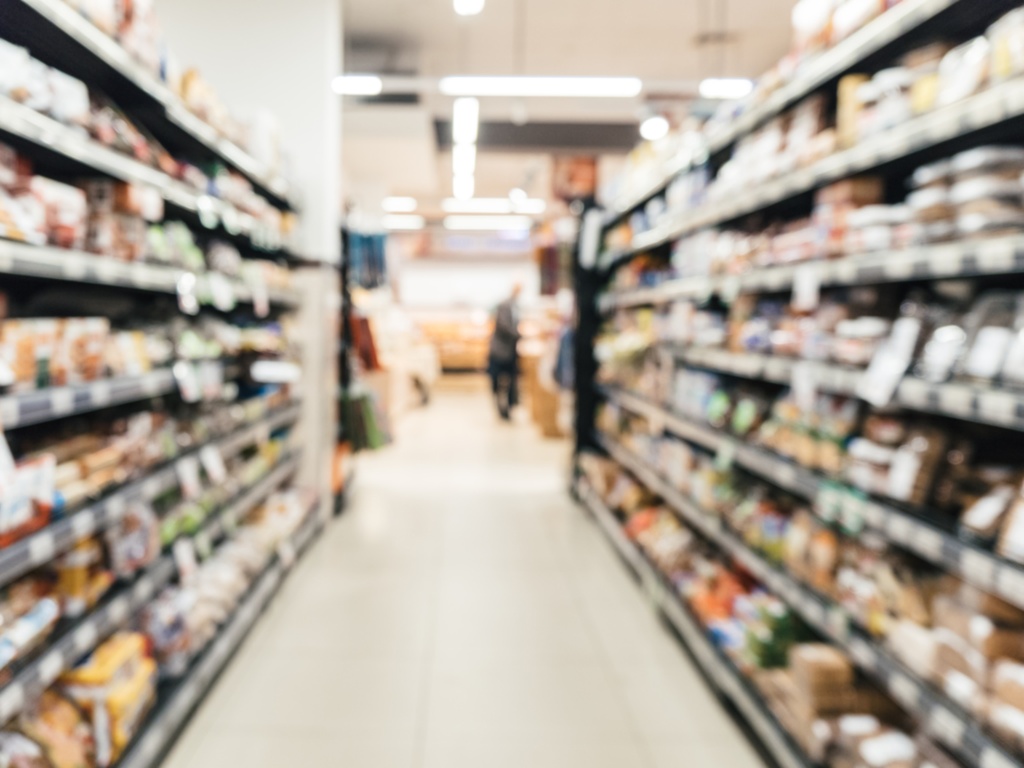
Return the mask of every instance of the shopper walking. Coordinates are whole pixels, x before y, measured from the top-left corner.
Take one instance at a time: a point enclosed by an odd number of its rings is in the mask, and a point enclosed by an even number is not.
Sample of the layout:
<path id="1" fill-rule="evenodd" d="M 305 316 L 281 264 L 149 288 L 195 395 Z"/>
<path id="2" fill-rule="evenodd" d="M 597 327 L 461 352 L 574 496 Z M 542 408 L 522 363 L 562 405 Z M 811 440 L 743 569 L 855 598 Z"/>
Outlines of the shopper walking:
<path id="1" fill-rule="evenodd" d="M 518 362 L 519 323 L 518 300 L 523 287 L 517 283 L 513 287 L 510 297 L 499 305 L 496 312 L 494 331 L 490 342 L 488 368 L 499 414 L 503 420 L 510 420 L 512 410 L 518 403 Z"/>

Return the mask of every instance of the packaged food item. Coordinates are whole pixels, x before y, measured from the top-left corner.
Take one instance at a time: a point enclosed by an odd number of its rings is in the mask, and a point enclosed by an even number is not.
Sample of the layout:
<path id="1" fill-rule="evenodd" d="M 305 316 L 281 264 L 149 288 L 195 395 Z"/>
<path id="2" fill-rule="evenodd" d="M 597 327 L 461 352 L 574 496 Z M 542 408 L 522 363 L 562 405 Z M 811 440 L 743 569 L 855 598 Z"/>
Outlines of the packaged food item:
<path id="1" fill-rule="evenodd" d="M 58 575 L 58 593 L 61 599 L 64 614 L 71 617 L 81 616 L 94 606 L 113 583 L 114 577 L 104 566 L 104 560 L 102 550 L 96 540 L 88 539 L 77 544 L 68 552 L 57 559 L 56 564 Z"/>
<path id="2" fill-rule="evenodd" d="M 938 107 L 955 103 L 980 91 L 988 81 L 991 56 L 990 44 L 985 37 L 978 37 L 952 50 L 944 56 L 939 68 L 939 92 L 937 100 Z"/>
<path id="3" fill-rule="evenodd" d="M 1024 73 L 1024 9 L 1018 8 L 1008 13 L 990 27 L 986 35 L 991 45 L 991 55 L 990 74 L 992 82 L 1002 82 Z"/>
<path id="4" fill-rule="evenodd" d="M 52 688 L 43 692 L 35 702 L 24 712 L 19 720 L 19 727 L 22 732 L 41 746 L 53 768 L 81 768 L 95 765 L 95 748 L 91 729 L 84 713 L 70 698 Z"/>
<path id="5" fill-rule="evenodd" d="M 1020 296 L 1012 292 L 999 291 L 985 294 L 974 306 L 965 321 L 968 336 L 967 343 L 969 350 L 960 367 L 961 374 L 986 381 L 994 380 L 1003 368 L 1015 337 L 1014 328 L 1022 311 Z"/>
<path id="6" fill-rule="evenodd" d="M 0 766 L 7 768 L 53 768 L 42 747 L 24 735 L 19 733 L 7 731 L 0 733 Z"/>
<path id="7" fill-rule="evenodd" d="M 1024 661 L 1024 632 L 1019 628 L 1001 626 L 990 618 L 973 612 L 963 606 L 951 596 L 941 595 L 933 601 L 934 626 L 938 628 L 950 630 L 969 643 L 969 645 L 990 661 L 1001 658 Z"/>
<path id="8" fill-rule="evenodd" d="M 110 766 L 119 757 L 138 729 L 155 698 L 156 664 L 146 653 L 146 638 L 138 633 L 120 633 L 103 643 L 81 665 L 63 675 L 61 682 L 62 689 L 82 707 L 90 721 L 98 766 Z"/>
<path id="9" fill-rule="evenodd" d="M 960 521 L 961 530 L 970 537 L 985 543 L 992 543 L 998 535 L 1004 521 L 1014 502 L 1019 496 L 1019 489 L 1012 485 L 999 485 L 964 511 Z"/>

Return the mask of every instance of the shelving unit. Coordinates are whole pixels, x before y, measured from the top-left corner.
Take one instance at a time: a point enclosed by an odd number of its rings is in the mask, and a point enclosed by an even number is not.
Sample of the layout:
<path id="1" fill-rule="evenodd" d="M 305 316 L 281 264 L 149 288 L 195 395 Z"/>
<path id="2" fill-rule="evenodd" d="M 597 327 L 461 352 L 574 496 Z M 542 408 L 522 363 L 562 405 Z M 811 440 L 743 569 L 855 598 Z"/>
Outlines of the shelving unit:
<path id="1" fill-rule="evenodd" d="M 676 630 L 698 662 L 707 679 L 718 691 L 732 702 L 747 720 L 781 768 L 808 768 L 812 765 L 791 742 L 775 720 L 769 714 L 732 664 L 715 648 L 664 577 L 627 538 L 614 514 L 585 481 L 581 480 L 576 490 L 578 496 L 593 516 L 616 550 L 637 578 L 653 606 Z"/>
<path id="2" fill-rule="evenodd" d="M 211 264 L 195 272 L 161 263 L 120 261 L 114 256 L 37 244 L 23 233 L 0 226 L 0 280 L 16 299 L 43 294 L 69 297 L 61 318 L 78 311 L 76 300 L 117 332 L 127 327 L 138 334 L 167 333 L 163 366 L 139 375 L 118 375 L 102 355 L 105 376 L 69 374 L 70 386 L 48 387 L 50 369 L 0 396 L 0 425 L 21 458 L 21 443 L 45 449 L 52 430 L 54 441 L 92 429 L 100 443 L 145 409 L 157 412 L 134 426 L 163 441 L 152 458 L 131 466 L 66 509 L 56 502 L 48 523 L 0 548 L 0 587 L 5 590 L 41 569 L 52 569 L 59 558 L 89 539 L 108 541 L 128 514 L 141 506 L 151 511 L 162 544 L 154 559 L 132 576 L 121 575 L 94 607 L 62 617 L 48 637 L 11 663 L 9 680 L 0 686 L 0 727 L 13 728 L 47 690 L 116 632 L 141 629 L 140 617 L 164 590 L 186 586 L 189 573 L 179 544 L 201 564 L 224 544 L 245 545 L 238 532 L 254 522 L 253 514 L 283 491 L 294 495 L 303 468 L 328 457 L 316 456 L 302 432 L 303 406 L 321 394 L 311 385 L 302 396 L 251 380 L 247 362 L 257 353 L 237 340 L 249 327 L 265 333 L 289 324 L 281 319 L 311 303 L 305 286 L 276 272 L 269 284 L 229 265 L 222 274 Z M 78 79 L 106 98 L 175 158 L 195 166 L 225 167 L 244 176 L 268 205 L 285 213 L 296 211 L 295 189 L 190 111 L 169 87 L 64 0 L 0 0 L 0 39 L 28 48 L 32 57 Z M 160 192 L 168 220 L 184 223 L 201 249 L 214 238 L 234 244 L 243 258 L 271 259 L 296 270 L 311 263 L 282 244 L 261 220 L 228 202 L 96 141 L 87 133 L 0 95 L 0 141 L 30 161 L 35 173 L 68 183 L 95 178 L 119 180 Z M 183 676 L 160 686 L 158 700 L 117 766 L 156 766 L 295 563 L 321 532 L 325 519 L 319 491 L 301 494 L 304 520 L 271 554 L 233 614 L 195 655 Z M 26 301 L 12 316 L 33 322 L 35 307 Z M 218 392 L 211 395 L 202 376 L 217 367 Z M 243 195 L 238 204 L 251 211 L 271 210 Z M 197 499 L 185 491 L 190 475 L 202 486 Z M 207 325 L 234 332 L 210 342 Z M 182 328 L 194 332 L 193 347 L 182 346 Z M 103 568 L 114 579 L 113 558 L 103 552 Z M 288 357 L 298 345 L 281 343 L 276 349 Z M 291 522 L 297 524 L 301 510 L 296 503 Z M 276 354 L 259 345 L 260 358 Z M 189 389 L 201 389 L 198 403 Z"/>
<path id="3" fill-rule="evenodd" d="M 933 690 L 929 682 L 920 678 L 866 632 L 855 626 L 843 607 L 817 594 L 771 564 L 724 527 L 718 517 L 701 509 L 673 488 L 670 483 L 646 467 L 642 459 L 608 438 L 603 438 L 602 442 L 609 455 L 641 481 L 645 486 L 663 498 L 685 523 L 691 526 L 739 563 L 769 590 L 783 598 L 814 629 L 847 652 L 861 670 L 876 680 L 930 731 L 932 736 L 973 765 L 1015 765 L 1014 757 L 979 728 L 975 717 Z"/>
<path id="4" fill-rule="evenodd" d="M 721 226 L 752 233 L 808 215 L 813 193 L 832 183 L 869 173 L 900 181 L 917 167 L 984 144 L 1017 143 L 1024 113 L 1024 79 L 1018 77 L 994 84 L 955 103 L 924 113 L 798 170 L 711 196 L 701 205 L 664 214 L 623 248 L 621 231 L 581 259 L 576 272 L 581 307 L 577 338 L 577 398 L 590 406 L 578 408 L 577 454 L 601 453 L 675 515 L 680 523 L 788 606 L 820 638 L 844 651 L 863 675 L 889 694 L 923 731 L 967 766 L 1023 766 L 1024 756 L 1000 740 L 983 720 L 950 697 L 935 680 L 911 670 L 885 641 L 859 626 L 845 608 L 751 547 L 716 510 L 704 509 L 658 471 L 653 458 L 597 428 L 598 403 L 637 418 L 620 420 L 621 427 L 653 452 L 662 436 L 674 438 L 713 456 L 718 470 L 739 470 L 765 488 L 783 490 L 817 513 L 817 519 L 851 539 L 868 536 L 1015 606 L 1024 608 L 1024 566 L 958 534 L 947 514 L 860 492 L 849 482 L 809 469 L 763 446 L 617 385 L 599 384 L 595 342 L 603 325 L 609 337 L 623 326 L 651 335 L 646 344 L 629 335 L 629 350 L 649 353 L 641 390 L 667 392 L 669 378 L 653 383 L 656 371 L 697 370 L 725 377 L 723 388 L 769 396 L 802 382 L 813 391 L 858 399 L 868 374 L 866 370 L 827 362 L 734 351 L 679 342 L 666 310 L 678 301 L 714 313 L 748 295 L 777 300 L 809 284 L 819 289 L 927 285 L 952 279 L 1002 287 L 999 279 L 1024 277 L 1024 235 L 1011 233 L 774 266 L 717 267 L 703 275 L 703 262 L 688 269 L 677 253 L 672 262 L 682 276 L 653 285 L 634 277 L 616 283 L 646 286 L 627 290 L 608 287 L 617 272 L 641 254 L 651 260 L 669 256 L 677 240 Z M 750 100 L 730 122 L 704 131 L 702 150 L 674 157 L 633 184 L 633 192 L 601 213 L 606 234 L 661 195 L 683 174 L 704 167 L 714 178 L 739 142 L 813 93 L 832 94 L 842 75 L 883 70 L 916 46 L 940 37 L 962 43 L 1020 4 L 1012 0 L 974 4 L 956 0 L 904 0 L 841 43 L 803 64 L 797 74 L 767 97 Z M 908 372 L 896 388 L 888 410 L 932 414 L 965 426 L 984 425 L 1015 433 L 1024 432 L 1024 392 L 1007 383 L 975 383 L 964 378 L 933 383 Z M 625 534 L 620 522 L 578 470 L 579 495 L 644 585 L 665 580 Z M 792 765 L 760 722 L 772 719 L 765 701 L 755 694 L 737 708 L 779 763 Z M 714 668 L 715 647 L 707 633 L 691 620 L 693 631 L 679 634 L 702 666 Z M 676 625 L 666 606 L 685 614 L 686 604 L 670 586 L 654 601 Z M 652 332 L 650 312 L 630 326 L 631 313 L 648 308 L 662 315 Z M 890 184 L 885 202 L 898 200 L 897 184 Z"/>
<path id="5" fill-rule="evenodd" d="M 89 81 L 101 86 L 122 108 L 130 108 L 144 116 L 146 127 L 173 152 L 194 153 L 199 149 L 203 156 L 223 162 L 245 175 L 269 199 L 280 207 L 290 207 L 288 182 L 273 175 L 245 151 L 217 133 L 213 128 L 191 113 L 170 89 L 136 61 L 114 40 L 61 0 L 3 0 L 0 4 L 0 12 L 10 29 L 5 31 L 5 38 L 37 50 L 47 63 L 70 72 L 83 73 Z"/>

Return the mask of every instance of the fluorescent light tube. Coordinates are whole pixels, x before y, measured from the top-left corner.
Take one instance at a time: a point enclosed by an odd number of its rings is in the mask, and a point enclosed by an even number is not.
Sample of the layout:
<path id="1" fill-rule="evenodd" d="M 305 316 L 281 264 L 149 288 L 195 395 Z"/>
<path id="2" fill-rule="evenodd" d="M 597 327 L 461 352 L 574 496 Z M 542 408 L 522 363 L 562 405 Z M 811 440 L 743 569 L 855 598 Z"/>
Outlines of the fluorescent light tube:
<path id="1" fill-rule="evenodd" d="M 476 144 L 479 131 L 479 101 L 474 98 L 459 98 L 454 101 L 452 131 L 453 143 L 457 145 L 462 144 Z"/>
<path id="2" fill-rule="evenodd" d="M 386 197 L 382 203 L 382 207 L 385 212 L 395 214 L 412 213 L 416 211 L 418 207 L 418 203 L 416 199 L 411 197 Z"/>
<path id="3" fill-rule="evenodd" d="M 708 99 L 731 100 L 741 99 L 747 96 L 753 91 L 754 84 L 750 79 L 736 78 L 707 78 L 700 83 L 699 90 L 701 97 Z"/>
<path id="4" fill-rule="evenodd" d="M 457 145 L 452 148 L 452 162 L 453 174 L 456 176 L 471 176 L 475 174 L 476 166 L 476 147 L 473 143 L 466 145 Z"/>
<path id="5" fill-rule="evenodd" d="M 338 95 L 359 96 L 373 96 L 380 95 L 383 90 L 383 82 L 381 78 L 374 75 L 350 74 L 335 77 L 332 83 L 332 88 Z"/>
<path id="6" fill-rule="evenodd" d="M 645 120 L 640 127 L 640 133 L 643 139 L 650 141 L 657 141 L 668 135 L 670 128 L 669 122 L 664 116 L 656 115 Z"/>
<path id="7" fill-rule="evenodd" d="M 454 0 L 454 9 L 457 14 L 461 16 L 472 16 L 480 14 L 484 10 L 485 4 L 485 0 Z"/>
<path id="8" fill-rule="evenodd" d="M 452 96 L 496 97 L 518 97 L 522 98 L 537 97 L 595 97 L 626 98 L 638 96 L 643 88 L 642 80 L 635 78 L 500 76 L 495 77 L 479 76 L 455 76 L 442 78 L 439 84 L 440 92 Z"/>
<path id="9" fill-rule="evenodd" d="M 444 218 L 444 226 L 447 230 L 456 231 L 527 231 L 532 228 L 533 222 L 529 216 L 475 216 L 455 215 Z"/>
<path id="10" fill-rule="evenodd" d="M 475 178 L 472 174 L 468 176 L 454 176 L 453 181 L 453 194 L 456 199 L 461 200 L 468 200 L 472 199 L 475 193 Z"/>
<path id="11" fill-rule="evenodd" d="M 390 231 L 416 231 L 424 229 L 426 222 L 425 217 L 418 215 L 387 215 L 383 217 L 383 224 L 384 228 Z"/>
<path id="12" fill-rule="evenodd" d="M 528 199 L 518 202 L 505 198 L 475 198 L 470 200 L 447 199 L 443 201 L 442 208 L 445 213 L 454 214 L 509 214 L 538 215 L 545 212 L 547 205 L 546 201 L 541 199 Z"/>

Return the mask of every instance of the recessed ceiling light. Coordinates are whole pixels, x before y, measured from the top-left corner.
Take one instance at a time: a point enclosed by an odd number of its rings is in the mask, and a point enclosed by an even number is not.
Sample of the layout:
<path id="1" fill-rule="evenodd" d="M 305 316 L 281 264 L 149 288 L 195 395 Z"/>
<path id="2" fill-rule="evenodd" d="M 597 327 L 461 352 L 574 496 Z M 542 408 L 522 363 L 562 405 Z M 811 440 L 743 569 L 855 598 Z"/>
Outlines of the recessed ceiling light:
<path id="1" fill-rule="evenodd" d="M 380 95 L 383 90 L 383 82 L 381 78 L 375 75 L 355 74 L 336 76 L 332 82 L 332 88 L 338 95 L 361 96 L 373 96 Z"/>
<path id="2" fill-rule="evenodd" d="M 452 148 L 452 167 L 454 176 L 471 176 L 475 174 L 476 166 L 476 153 L 477 149 L 475 144 L 468 144 L 466 145 L 457 145 Z"/>
<path id="3" fill-rule="evenodd" d="M 452 134 L 453 144 L 475 144 L 478 138 L 479 128 L 479 101 L 474 98 L 459 98 L 454 101 L 453 111 Z"/>
<path id="4" fill-rule="evenodd" d="M 670 123 L 666 118 L 660 115 L 655 115 L 646 119 L 640 126 L 640 133 L 643 138 L 648 141 L 657 141 L 667 136 L 670 130 Z"/>
<path id="5" fill-rule="evenodd" d="M 626 98 L 638 96 L 644 87 L 642 81 L 636 78 L 497 76 L 456 76 L 442 78 L 439 84 L 440 92 L 452 96 L 501 97 L 557 97 L 570 98 L 575 97 Z"/>
<path id="6" fill-rule="evenodd" d="M 456 231 L 529 231 L 533 225 L 533 220 L 527 216 L 469 216 L 455 215 L 444 218 L 444 227 L 449 230 Z"/>
<path id="7" fill-rule="evenodd" d="M 472 199 L 475 193 L 475 178 L 472 174 L 468 176 L 454 176 L 453 181 L 453 194 L 456 199 L 465 201 Z"/>
<path id="8" fill-rule="evenodd" d="M 447 199 L 443 201 L 442 208 L 445 213 L 458 214 L 509 214 L 538 215 L 543 214 L 547 207 L 546 201 L 541 199 L 525 199 L 518 202 L 507 198 L 474 198 L 469 200 Z"/>
<path id="9" fill-rule="evenodd" d="M 753 92 L 754 84 L 752 80 L 740 78 L 707 78 L 700 83 L 699 90 L 701 97 L 708 99 L 731 100 L 741 99 Z"/>
<path id="10" fill-rule="evenodd" d="M 388 213 L 411 213 L 417 210 L 418 204 L 417 199 L 410 197 L 388 197 L 383 200 L 382 205 L 383 210 Z"/>
<path id="11" fill-rule="evenodd" d="M 390 231 L 416 231 L 424 229 L 426 222 L 425 217 L 418 215 L 388 215 L 383 217 L 383 224 L 385 228 Z"/>
<path id="12" fill-rule="evenodd" d="M 454 0 L 454 9 L 457 14 L 461 16 L 471 16 L 480 14 L 484 10 L 485 4 L 485 0 Z"/>

